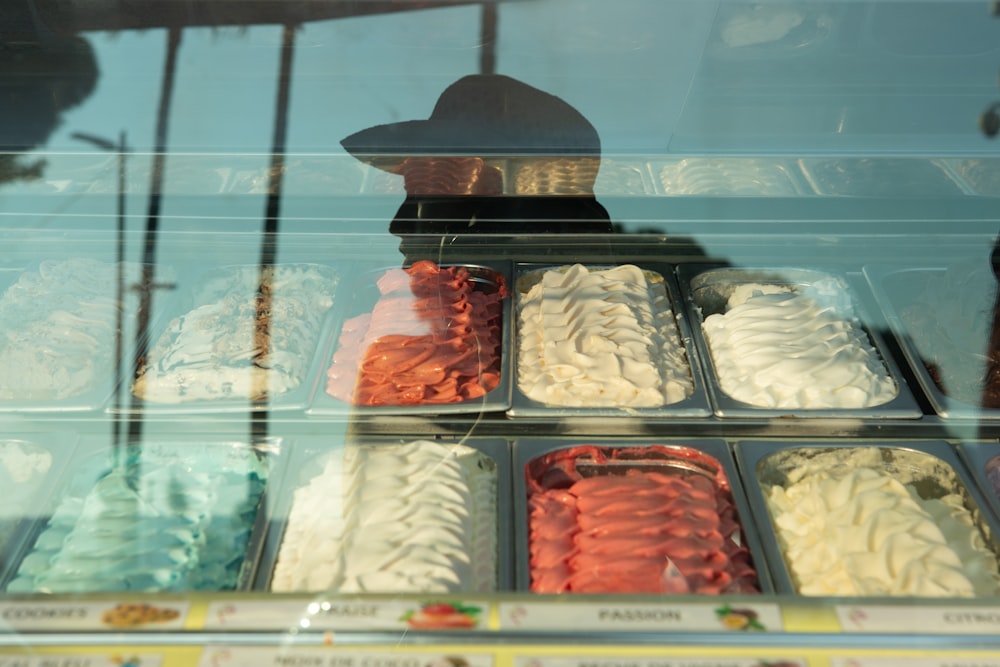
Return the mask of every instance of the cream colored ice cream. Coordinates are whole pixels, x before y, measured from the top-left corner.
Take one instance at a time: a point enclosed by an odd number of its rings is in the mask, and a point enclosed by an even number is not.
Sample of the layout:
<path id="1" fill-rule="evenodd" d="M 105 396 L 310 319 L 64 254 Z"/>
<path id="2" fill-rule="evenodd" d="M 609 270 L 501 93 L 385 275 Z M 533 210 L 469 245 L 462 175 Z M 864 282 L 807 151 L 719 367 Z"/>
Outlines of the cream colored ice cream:
<path id="1" fill-rule="evenodd" d="M 857 321 L 844 306 L 844 297 L 826 288 L 800 292 L 784 285 L 740 285 L 731 295 L 725 312 L 708 315 L 702 324 L 721 390 L 733 398 L 756 407 L 786 409 L 830 409 L 863 408 L 885 404 L 897 396 L 898 387 Z"/>
<path id="2" fill-rule="evenodd" d="M 497 483 L 495 463 L 473 448 L 425 441 L 416 441 L 401 445 L 350 447 L 332 452 L 320 464 L 323 468 L 307 483 L 296 490 L 271 581 L 272 591 L 419 592 L 493 591 L 497 584 Z"/>
<path id="3" fill-rule="evenodd" d="M 269 291 L 270 307 L 259 320 L 257 291 L 259 272 L 258 267 L 241 267 L 225 273 L 206 284 L 196 299 L 196 306 L 186 314 L 173 320 L 150 351 L 133 387 L 135 395 L 148 401 L 166 403 L 227 399 L 257 400 L 281 395 L 298 387 L 304 379 L 317 348 L 323 319 L 332 306 L 336 279 L 331 272 L 312 266 L 288 265 L 269 268 L 264 273 L 265 290 Z M 266 322 L 267 328 L 267 346 L 261 349 L 259 337 Z"/>
<path id="4" fill-rule="evenodd" d="M 887 469 L 878 447 L 864 447 L 848 450 L 849 457 L 820 456 L 800 462 L 789 474 L 788 484 L 771 486 L 766 500 L 795 586 L 800 594 L 815 596 L 890 596 L 957 597 L 990 596 L 1000 594 L 1000 578 L 996 555 L 989 550 L 960 494 L 952 493 L 933 498 L 922 497 L 915 483 L 906 483 Z"/>
<path id="5" fill-rule="evenodd" d="M 521 292 L 519 307 L 518 387 L 528 398 L 548 405 L 566 407 L 658 407 L 683 400 L 693 393 L 693 383 L 687 358 L 679 337 L 662 277 L 630 265 L 594 270 L 578 264 L 542 272 L 535 284 Z"/>

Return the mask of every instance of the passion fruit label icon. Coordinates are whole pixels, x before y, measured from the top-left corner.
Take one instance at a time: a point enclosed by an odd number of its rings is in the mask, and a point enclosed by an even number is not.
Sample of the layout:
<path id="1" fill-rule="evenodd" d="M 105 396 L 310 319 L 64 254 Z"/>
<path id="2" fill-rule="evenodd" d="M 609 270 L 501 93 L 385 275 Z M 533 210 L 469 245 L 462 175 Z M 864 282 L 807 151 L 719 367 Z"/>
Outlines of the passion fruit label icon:
<path id="1" fill-rule="evenodd" d="M 741 631 L 765 631 L 766 627 L 758 620 L 758 614 L 755 610 L 748 608 L 735 608 L 727 604 L 714 610 L 721 625 L 728 630 Z"/>

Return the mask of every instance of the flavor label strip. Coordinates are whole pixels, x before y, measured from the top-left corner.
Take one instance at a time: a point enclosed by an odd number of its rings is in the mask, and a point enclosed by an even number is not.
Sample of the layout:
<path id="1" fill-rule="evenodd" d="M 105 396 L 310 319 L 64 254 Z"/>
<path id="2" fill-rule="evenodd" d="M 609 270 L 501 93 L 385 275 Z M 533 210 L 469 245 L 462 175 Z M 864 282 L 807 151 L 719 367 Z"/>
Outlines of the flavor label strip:
<path id="1" fill-rule="evenodd" d="M 18 655 L 0 656 L 0 667 L 159 667 L 162 663 L 162 656 L 151 654 L 80 655 L 68 654 L 49 654 L 45 655 Z"/>
<path id="2" fill-rule="evenodd" d="M 515 659 L 513 667 L 808 667 L 809 661 L 804 658 L 794 658 L 726 657 L 699 657 L 667 659 L 627 658 L 620 658 L 568 657 L 530 657 L 522 656 Z"/>
<path id="3" fill-rule="evenodd" d="M 462 630 L 485 629 L 489 615 L 489 606 L 486 602 L 448 600 L 419 602 L 409 601 L 319 601 L 312 599 L 293 600 L 260 600 L 213 602 L 208 607 L 205 630 L 285 630 L 293 628 L 304 630 Z"/>
<path id="4" fill-rule="evenodd" d="M 495 657 L 491 654 L 480 654 L 444 655 L 429 653 L 376 652 L 344 651 L 329 648 L 249 647 L 225 645 L 206 647 L 199 662 L 199 667 L 222 667 L 230 665 L 242 667 L 493 667 Z"/>
<path id="5" fill-rule="evenodd" d="M 842 631 L 865 633 L 947 634 L 974 635 L 1000 635 L 1000 607 L 948 606 L 920 606 L 836 605 L 835 609 Z"/>
<path id="6" fill-rule="evenodd" d="M 593 602 L 575 601 L 571 604 L 536 602 L 511 602 L 499 604 L 500 629 L 510 631 L 598 631 L 602 632 L 681 631 L 718 631 L 751 632 L 784 630 L 778 604 L 726 604 L 719 601 L 703 604 L 638 604 L 618 605 Z"/>
<path id="7" fill-rule="evenodd" d="M 156 605 L 137 602 L 44 602 L 2 602 L 0 606 L 0 622 L 7 624 L 12 630 L 21 631 L 123 630 L 136 629 L 177 630 L 183 628 L 189 607 L 187 602 L 163 602 Z"/>
<path id="8" fill-rule="evenodd" d="M 842 657 L 830 658 L 830 667 L 896 667 L 904 661 L 907 667 L 957 667 L 961 665 L 966 665 L 978 667 L 1000 667 L 1000 659 L 983 659 L 979 657 L 972 659 L 966 659 L 951 657 L 935 657 L 917 658 L 908 656 L 904 658 L 898 657 L 862 657 L 858 658 Z"/>

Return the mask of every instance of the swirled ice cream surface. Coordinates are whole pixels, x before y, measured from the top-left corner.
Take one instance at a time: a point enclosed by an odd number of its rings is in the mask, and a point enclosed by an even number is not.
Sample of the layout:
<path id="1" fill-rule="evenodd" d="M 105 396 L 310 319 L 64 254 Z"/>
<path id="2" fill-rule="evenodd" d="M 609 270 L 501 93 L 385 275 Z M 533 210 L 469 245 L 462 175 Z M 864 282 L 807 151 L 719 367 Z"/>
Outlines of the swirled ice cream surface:
<path id="1" fill-rule="evenodd" d="M 117 327 L 119 316 L 131 315 L 137 303 L 136 292 L 129 288 L 140 282 L 141 266 L 133 263 L 113 264 L 85 258 L 46 260 L 35 269 L 23 273 L 0 297 L 0 390 L 1 400 L 63 400 L 87 395 L 104 386 L 111 387 Z M 118 268 L 122 270 L 123 288 L 120 302 L 117 290 Z M 160 278 L 169 275 L 169 270 L 160 269 Z"/>
<path id="2" fill-rule="evenodd" d="M 1000 577 L 996 555 L 989 548 L 958 492 L 923 498 L 914 483 L 899 478 L 887 469 L 876 446 L 851 449 L 847 459 L 821 455 L 798 464 L 785 485 L 772 485 L 767 492 L 767 504 L 796 589 L 800 594 L 816 596 L 889 596 L 956 597 L 991 596 L 1000 594 Z"/>
<path id="3" fill-rule="evenodd" d="M 76 593 L 110 591 L 166 591 L 231 590 L 236 587 L 269 467 L 254 451 L 244 447 L 204 447 L 180 445 L 150 447 L 131 453 L 129 465 L 110 467 L 99 457 L 83 465 L 62 495 L 60 501 L 6 588 L 10 592 Z"/>
<path id="4" fill-rule="evenodd" d="M 133 385 L 134 395 L 151 402 L 170 403 L 227 399 L 260 399 L 282 395 L 298 387 L 304 380 L 318 345 L 323 318 L 332 306 L 337 277 L 331 271 L 308 265 L 267 266 L 262 273 L 258 267 L 239 267 L 219 273 L 202 288 L 190 312 L 172 320 L 149 353 Z M 263 286 L 263 294 L 257 295 L 258 283 Z"/>
<path id="5" fill-rule="evenodd" d="M 406 444 L 338 449 L 316 460 L 318 472 L 295 491 L 271 581 L 272 591 L 409 592 L 495 591 L 497 574 L 497 481 L 495 463 L 472 447 L 414 440 Z"/>
<path id="6" fill-rule="evenodd" d="M 602 269 L 576 265 L 543 271 L 537 282 L 522 295 L 519 306 L 518 388 L 529 398 L 547 405 L 565 407 L 657 407 L 685 400 L 693 391 L 693 383 L 687 358 L 679 337 L 662 277 L 632 265 L 625 265 Z"/>
<path id="7" fill-rule="evenodd" d="M 897 396 L 898 387 L 857 319 L 845 305 L 844 297 L 833 292 L 817 290 L 801 291 L 787 285 L 749 284 L 739 286 L 732 292 L 724 313 L 709 314 L 704 320 L 703 328 L 721 389 L 732 398 L 757 407 L 787 409 L 828 409 L 863 408 L 885 404 Z"/>
<path id="8" fill-rule="evenodd" d="M 655 446 L 617 449 L 579 446 L 555 451 L 534 460 L 526 467 L 530 586 L 537 593 L 635 593 L 658 594 L 681 593 L 710 594 L 759 592 L 757 577 L 725 475 L 718 467 L 715 475 L 692 473 L 689 468 L 664 464 L 701 461 L 710 468 L 719 464 L 709 456 L 691 449 L 667 450 Z M 600 469 L 600 475 L 582 471 Z"/>

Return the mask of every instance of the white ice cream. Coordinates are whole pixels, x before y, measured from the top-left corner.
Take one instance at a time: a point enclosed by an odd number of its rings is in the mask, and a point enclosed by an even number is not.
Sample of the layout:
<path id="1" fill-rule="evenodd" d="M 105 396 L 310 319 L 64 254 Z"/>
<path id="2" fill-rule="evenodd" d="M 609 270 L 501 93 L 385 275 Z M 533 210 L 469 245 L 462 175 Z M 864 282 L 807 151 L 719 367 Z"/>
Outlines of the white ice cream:
<path id="1" fill-rule="evenodd" d="M 350 447 L 327 454 L 317 475 L 296 490 L 271 581 L 272 591 L 419 592 L 493 591 L 496 587 L 497 538 L 496 517 L 497 482 L 495 469 L 489 459 L 470 447 L 416 440 L 401 446 Z"/>
<path id="2" fill-rule="evenodd" d="M 147 401 L 169 403 L 224 399 L 243 400 L 279 396 L 298 387 L 304 379 L 317 348 L 323 319 L 333 304 L 332 294 L 337 282 L 331 273 L 309 266 L 278 266 L 265 275 L 271 298 L 265 348 L 257 341 L 265 322 L 257 320 L 257 287 L 259 280 L 257 267 L 243 267 L 208 283 L 196 299 L 196 306 L 186 314 L 173 320 L 146 357 L 146 363 L 133 387 L 133 393 Z"/>
<path id="3" fill-rule="evenodd" d="M 527 397 L 547 405 L 565 407 L 657 407 L 681 401 L 693 393 L 693 384 L 687 359 L 679 337 L 662 278 L 631 265 L 602 269 L 591 269 L 578 265 L 544 271 L 540 279 L 521 296 L 519 311 L 518 387 Z"/>
<path id="4" fill-rule="evenodd" d="M 113 380 L 114 357 L 119 306 L 117 298 L 117 265 L 93 260 L 79 259 L 43 261 L 35 270 L 27 271 L 0 297 L 0 390 L 0 400 L 31 401 L 63 400 L 77 397 L 106 398 L 93 393 L 105 389 L 109 395 Z M 139 281 L 141 269 L 137 264 L 123 264 L 122 304 L 124 321 L 134 317 L 137 293 L 130 288 Z"/>
<path id="5" fill-rule="evenodd" d="M 725 313 L 714 313 L 704 319 L 703 328 L 721 389 L 732 398 L 757 407 L 785 409 L 837 409 L 864 408 L 883 404 L 895 398 L 898 388 L 856 319 L 846 314 L 839 296 L 829 300 L 776 285 L 742 285 L 733 292 Z"/>

